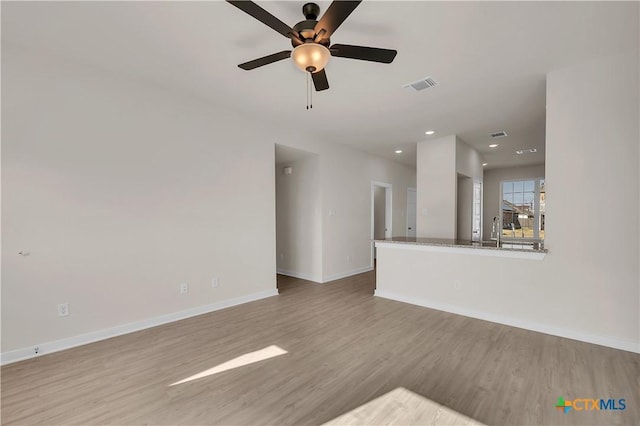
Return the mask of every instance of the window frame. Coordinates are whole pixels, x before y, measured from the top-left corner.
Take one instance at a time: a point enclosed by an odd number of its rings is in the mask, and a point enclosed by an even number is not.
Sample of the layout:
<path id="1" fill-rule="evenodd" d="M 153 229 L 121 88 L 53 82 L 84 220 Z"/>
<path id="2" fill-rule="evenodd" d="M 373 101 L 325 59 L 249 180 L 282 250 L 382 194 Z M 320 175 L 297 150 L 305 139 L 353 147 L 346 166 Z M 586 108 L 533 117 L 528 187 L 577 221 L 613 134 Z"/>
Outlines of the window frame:
<path id="1" fill-rule="evenodd" d="M 540 222 L 541 218 L 540 211 L 540 191 L 541 187 L 540 183 L 545 180 L 545 177 L 535 177 L 530 178 L 526 178 L 506 179 L 499 182 L 499 217 L 500 241 L 516 242 L 539 242 L 544 241 L 544 238 L 540 238 Z M 504 183 L 517 182 L 524 182 L 527 181 L 534 181 L 534 219 L 533 224 L 534 238 L 528 238 L 507 237 L 502 235 L 503 227 L 503 209 L 504 195 L 503 191 L 504 187 Z"/>

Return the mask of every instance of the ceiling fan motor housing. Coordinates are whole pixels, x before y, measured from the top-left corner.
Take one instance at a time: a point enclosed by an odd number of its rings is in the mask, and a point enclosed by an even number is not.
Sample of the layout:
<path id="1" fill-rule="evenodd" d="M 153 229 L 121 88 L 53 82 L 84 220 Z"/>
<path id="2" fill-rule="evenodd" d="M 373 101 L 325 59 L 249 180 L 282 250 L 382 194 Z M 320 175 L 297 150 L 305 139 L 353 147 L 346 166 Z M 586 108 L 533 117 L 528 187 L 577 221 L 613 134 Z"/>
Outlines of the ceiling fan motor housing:
<path id="1" fill-rule="evenodd" d="M 301 42 L 316 42 L 326 47 L 330 45 L 330 38 L 322 38 L 316 41 L 316 37 L 315 28 L 320 10 L 319 6 L 314 3 L 306 3 L 302 9 L 306 19 L 296 24 L 296 25 L 291 28 L 300 35 L 301 41 L 295 37 L 290 38 L 293 47 L 303 44 Z"/>
<path id="2" fill-rule="evenodd" d="M 299 34 L 301 38 L 304 43 L 308 42 L 312 42 L 321 44 L 327 47 L 330 45 L 330 38 L 323 38 L 317 41 L 313 40 L 316 37 L 315 28 L 317 21 L 313 20 L 306 20 L 298 23 L 292 29 Z M 291 42 L 293 47 L 303 44 L 300 39 L 295 38 L 291 38 Z"/>

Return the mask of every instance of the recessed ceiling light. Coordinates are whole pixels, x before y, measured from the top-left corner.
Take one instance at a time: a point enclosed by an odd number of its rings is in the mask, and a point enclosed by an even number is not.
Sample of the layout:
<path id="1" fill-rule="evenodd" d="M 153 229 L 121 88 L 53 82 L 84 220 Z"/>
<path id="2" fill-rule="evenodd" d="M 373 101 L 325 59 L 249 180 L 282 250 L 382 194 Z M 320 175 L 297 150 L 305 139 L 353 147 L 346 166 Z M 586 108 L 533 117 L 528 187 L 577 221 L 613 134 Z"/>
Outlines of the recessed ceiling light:
<path id="1" fill-rule="evenodd" d="M 400 154 L 404 151 L 400 150 L 395 150 L 396 155 L 397 154 Z"/>
<path id="2" fill-rule="evenodd" d="M 435 132 L 436 131 L 430 130 L 429 130 L 424 133 L 427 135 L 433 135 Z"/>
<path id="3" fill-rule="evenodd" d="M 489 164 L 487 163 L 482 163 L 482 166 L 486 166 Z"/>
<path id="4" fill-rule="evenodd" d="M 493 144 L 489 145 L 490 148 L 494 148 L 498 146 L 498 144 Z"/>

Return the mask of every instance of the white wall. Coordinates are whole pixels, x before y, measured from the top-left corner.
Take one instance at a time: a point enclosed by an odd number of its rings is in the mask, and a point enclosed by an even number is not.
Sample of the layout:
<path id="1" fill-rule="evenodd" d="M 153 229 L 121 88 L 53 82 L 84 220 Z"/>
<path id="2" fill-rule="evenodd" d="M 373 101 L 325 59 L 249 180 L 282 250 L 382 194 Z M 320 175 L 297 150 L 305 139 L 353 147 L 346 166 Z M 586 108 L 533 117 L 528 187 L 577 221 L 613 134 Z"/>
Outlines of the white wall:
<path id="1" fill-rule="evenodd" d="M 274 143 L 301 148 L 319 155 L 317 161 L 321 222 L 322 243 L 312 261 L 312 273 L 323 282 L 371 268 L 370 215 L 371 180 L 393 183 L 393 226 L 399 236 L 405 234 L 406 187 L 415 187 L 415 169 L 332 142 L 270 129 L 267 123 L 254 128 L 246 118 L 229 111 L 149 83 L 134 81 L 40 53 L 36 55 L 3 47 L 2 64 L 2 361 L 31 354 L 34 345 L 55 349 L 128 331 L 130 323 L 139 328 L 228 304 L 276 294 L 275 171 Z M 57 303 L 69 302 L 71 314 L 63 318 L 57 317 Z M 189 283 L 190 293 L 181 296 L 178 289 L 181 282 Z M 218 277 L 220 288 L 212 289 L 211 278 Z M 16 254 L 20 251 L 31 252 L 27 258 Z"/>
<path id="2" fill-rule="evenodd" d="M 40 54 L 35 56 L 2 47 L 2 352 L 6 352 L 241 297 L 275 293 L 275 222 L 274 145 L 263 141 L 266 129 L 253 129 L 236 115 L 158 88 L 115 78 L 94 69 L 71 64 Z M 60 319 L 57 314 L 57 303 L 69 302 L 71 315 Z M 179 283 L 188 282 L 189 294 L 179 295 Z M 211 279 L 218 276 L 220 287 L 212 290 Z M 19 251 L 31 252 L 28 257 L 18 256 Z"/>
<path id="3" fill-rule="evenodd" d="M 501 195 L 500 182 L 510 180 L 526 179 L 541 178 L 545 178 L 545 167 L 542 163 L 541 165 L 525 166 L 506 168 L 492 169 L 484 171 L 483 206 L 483 235 L 485 240 L 488 240 L 491 234 L 493 217 L 500 216 L 501 203 L 500 196 Z"/>
<path id="4" fill-rule="evenodd" d="M 456 239 L 459 230 L 466 235 L 467 231 L 466 225 L 462 223 L 462 228 L 458 228 L 458 219 L 469 223 L 471 228 L 472 204 L 472 190 L 473 180 L 483 181 L 482 159 L 479 153 L 455 135 L 451 135 L 417 143 L 417 237 Z M 458 174 L 471 178 L 471 188 L 464 187 L 462 196 L 471 198 L 461 200 L 458 194 Z M 464 204 L 459 207 L 466 210 L 461 212 L 458 205 L 460 200 Z"/>
<path id="5" fill-rule="evenodd" d="M 320 217 L 321 216 L 322 251 L 320 255 L 322 267 L 322 279 L 318 282 L 325 282 L 372 269 L 371 248 L 371 184 L 373 180 L 392 184 L 392 235 L 405 235 L 406 223 L 406 191 L 408 187 L 416 187 L 416 174 L 414 169 L 405 165 L 368 154 L 348 146 L 324 140 L 316 140 L 306 137 L 288 141 L 286 145 L 293 148 L 317 154 L 321 197 Z"/>
<path id="6" fill-rule="evenodd" d="M 554 284 L 556 300 L 570 301 L 575 326 L 638 342 L 640 333 L 639 223 L 636 217 L 640 209 L 639 186 L 639 103 L 639 56 L 637 50 L 629 54 L 603 58 L 550 73 L 547 78 L 546 191 L 545 245 L 550 249 L 549 282 Z M 607 81 L 604 85 L 594 85 L 593 81 Z"/>
<path id="7" fill-rule="evenodd" d="M 404 235 L 406 224 L 406 188 L 415 186 L 415 171 L 411 168 L 401 164 L 370 155 L 343 145 L 328 145 L 324 142 L 319 148 L 322 185 L 323 213 L 323 281 L 328 281 L 357 272 L 371 269 L 371 181 L 391 183 L 393 187 L 392 235 Z"/>
<path id="8" fill-rule="evenodd" d="M 371 181 L 385 182 L 392 184 L 392 236 L 406 236 L 407 219 L 406 215 L 407 203 L 407 188 L 415 188 L 416 182 L 416 169 L 411 167 L 374 156 L 367 155 L 366 176 L 370 186 Z"/>
<path id="9" fill-rule="evenodd" d="M 392 235 L 405 235 L 406 223 L 406 189 L 416 185 L 416 170 L 403 164 L 368 154 L 348 146 L 321 139 L 306 137 L 296 137 L 286 142 L 286 146 L 318 155 L 318 165 L 321 194 L 321 207 L 320 211 L 322 235 L 322 279 L 318 282 L 326 282 L 372 269 L 371 214 L 371 181 L 385 182 L 392 185 Z"/>
<path id="10" fill-rule="evenodd" d="M 276 237 L 277 266 L 278 272 L 314 281 L 322 281 L 322 255 L 321 221 L 320 217 L 321 207 L 320 185 L 317 155 L 309 155 L 299 160 L 281 163 L 276 165 Z M 293 174 L 287 175 L 283 173 L 283 167 L 291 167 Z"/>
<path id="11" fill-rule="evenodd" d="M 448 238 L 456 238 L 456 206 L 457 202 L 456 189 L 457 184 L 456 165 L 456 135 L 451 135 L 426 141 L 418 142 L 417 149 L 417 216 L 416 221 L 417 237 Z"/>
<path id="12" fill-rule="evenodd" d="M 377 293 L 397 299 L 471 316 L 633 351 L 640 352 L 640 275 L 638 267 L 640 226 L 636 216 L 640 210 L 639 106 L 640 102 L 638 50 L 628 54 L 602 58 L 549 73 L 547 81 L 546 160 L 546 247 L 550 250 L 543 260 L 510 259 L 472 255 L 470 249 L 459 249 L 459 253 L 408 251 L 396 248 L 378 248 Z M 594 85 L 593 81 L 607 81 L 607 85 Z M 621 218 L 615 212 L 626 212 Z"/>
<path id="13" fill-rule="evenodd" d="M 476 180 L 482 181 L 484 171 L 482 164 L 483 162 L 482 157 L 479 152 L 467 144 L 459 138 L 456 137 L 456 154 L 455 169 L 457 173 L 462 174 Z"/>

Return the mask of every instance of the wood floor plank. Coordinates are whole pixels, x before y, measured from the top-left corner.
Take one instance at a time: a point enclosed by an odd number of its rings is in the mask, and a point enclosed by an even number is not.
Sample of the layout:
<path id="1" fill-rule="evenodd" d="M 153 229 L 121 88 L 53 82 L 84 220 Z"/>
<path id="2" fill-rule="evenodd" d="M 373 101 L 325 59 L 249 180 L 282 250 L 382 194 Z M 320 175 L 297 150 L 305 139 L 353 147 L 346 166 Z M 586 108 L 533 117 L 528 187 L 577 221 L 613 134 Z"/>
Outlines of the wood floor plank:
<path id="1" fill-rule="evenodd" d="M 277 277 L 280 295 L 204 315 L 2 367 L 1 424 L 65 424 L 315 425 L 333 421 L 357 425 L 359 421 L 408 423 L 425 421 L 442 424 L 458 421 L 500 425 L 554 424 L 563 425 L 640 425 L 640 355 L 482 321 L 374 297 L 375 278 L 372 272 L 320 285 L 284 276 Z M 560 412 L 553 407 L 559 396 L 567 398 L 626 398 L 626 411 Z M 274 344 L 288 353 L 171 387 L 175 382 Z M 391 402 L 393 416 L 375 412 L 366 418 L 358 408 L 402 387 L 424 399 L 412 405 L 406 394 Z"/>

